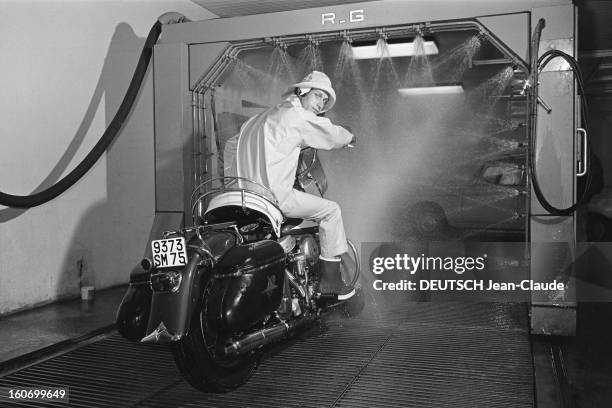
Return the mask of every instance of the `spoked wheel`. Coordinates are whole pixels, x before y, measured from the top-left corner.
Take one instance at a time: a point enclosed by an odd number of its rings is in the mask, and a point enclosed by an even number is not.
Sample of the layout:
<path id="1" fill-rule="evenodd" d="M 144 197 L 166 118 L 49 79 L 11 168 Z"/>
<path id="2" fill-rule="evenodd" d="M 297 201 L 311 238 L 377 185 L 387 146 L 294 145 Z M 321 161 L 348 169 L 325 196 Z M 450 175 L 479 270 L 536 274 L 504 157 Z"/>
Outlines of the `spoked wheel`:
<path id="1" fill-rule="evenodd" d="M 349 249 L 348 253 L 351 259 L 347 262 L 343 258 L 341 266 L 342 279 L 346 284 L 355 288 L 355 294 L 343 303 L 341 307 L 343 314 L 347 317 L 354 317 L 359 315 L 365 306 L 365 298 L 359 282 L 360 268 L 360 260 L 356 248 L 350 240 L 348 242 Z"/>
<path id="2" fill-rule="evenodd" d="M 190 385 L 202 391 L 213 392 L 227 392 L 237 388 L 248 381 L 256 369 L 259 361 L 259 354 L 256 353 L 244 356 L 232 357 L 225 356 L 222 351 L 228 339 L 219 337 L 218 333 L 209 325 L 207 317 L 207 299 L 210 294 L 212 281 L 209 281 L 205 288 L 202 303 L 199 312 L 194 312 L 189 333 L 180 340 L 173 348 L 174 359 L 181 373 Z"/>
<path id="3" fill-rule="evenodd" d="M 340 271 L 342 280 L 345 285 L 353 287 L 359 285 L 359 279 L 361 266 L 359 257 L 355 246 L 349 239 L 347 242 L 348 246 L 348 250 L 346 254 L 341 255 Z"/>

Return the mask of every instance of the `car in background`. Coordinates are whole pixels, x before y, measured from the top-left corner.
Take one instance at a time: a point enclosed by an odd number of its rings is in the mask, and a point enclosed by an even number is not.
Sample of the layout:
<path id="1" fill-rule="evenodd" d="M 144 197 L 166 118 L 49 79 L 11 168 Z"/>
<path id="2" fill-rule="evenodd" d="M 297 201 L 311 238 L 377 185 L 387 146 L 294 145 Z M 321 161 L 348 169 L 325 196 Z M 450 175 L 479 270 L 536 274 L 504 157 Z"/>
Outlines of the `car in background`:
<path id="1" fill-rule="evenodd" d="M 448 238 L 448 234 L 465 236 L 474 235 L 483 235 L 493 237 L 497 240 L 512 239 L 523 239 L 526 228 L 526 216 L 527 204 L 526 183 L 527 177 L 525 151 L 495 156 L 483 162 L 470 180 L 462 183 L 456 183 L 450 188 L 433 188 L 423 195 L 422 199 L 409 207 L 408 216 L 412 232 L 418 238 Z"/>

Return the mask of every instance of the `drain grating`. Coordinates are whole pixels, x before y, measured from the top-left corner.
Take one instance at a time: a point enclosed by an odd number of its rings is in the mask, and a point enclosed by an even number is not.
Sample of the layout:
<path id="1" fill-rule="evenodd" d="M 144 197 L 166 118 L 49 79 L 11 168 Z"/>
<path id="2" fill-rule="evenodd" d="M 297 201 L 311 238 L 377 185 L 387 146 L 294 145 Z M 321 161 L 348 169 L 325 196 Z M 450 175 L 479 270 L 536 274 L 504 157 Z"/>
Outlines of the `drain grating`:
<path id="1" fill-rule="evenodd" d="M 362 317 L 348 320 L 333 318 L 266 357 L 256 373 L 246 385 L 229 394 L 205 394 L 193 389 L 180 377 L 168 348 L 164 346 L 133 344 L 115 334 L 105 339 L 0 378 L 0 387 L 69 386 L 70 407 L 255 407 L 488 407 L 533 407 L 533 380 L 526 307 L 519 304 L 467 304 L 415 303 L 381 310 L 372 308 Z M 33 402 L 14 405 L 20 407 L 67 406 L 66 404 Z"/>
<path id="2" fill-rule="evenodd" d="M 526 335 L 511 331 L 486 328 L 456 327 L 442 327 L 434 325 L 408 323 L 401 326 L 373 361 L 368 366 L 337 406 L 342 407 L 427 407 L 531 407 L 533 403 L 533 385 L 531 359 Z"/>

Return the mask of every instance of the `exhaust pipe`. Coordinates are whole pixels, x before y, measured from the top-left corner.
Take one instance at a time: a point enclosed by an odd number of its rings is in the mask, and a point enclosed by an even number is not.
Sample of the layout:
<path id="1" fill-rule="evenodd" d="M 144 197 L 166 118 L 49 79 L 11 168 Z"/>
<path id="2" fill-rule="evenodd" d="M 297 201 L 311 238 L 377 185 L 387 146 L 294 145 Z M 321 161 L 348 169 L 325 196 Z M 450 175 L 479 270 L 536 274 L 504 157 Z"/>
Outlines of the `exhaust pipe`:
<path id="1" fill-rule="evenodd" d="M 315 321 L 316 318 L 314 314 L 310 314 L 298 319 L 287 322 L 283 322 L 266 329 L 261 330 L 247 335 L 223 349 L 226 356 L 238 356 L 246 354 L 256 349 L 273 342 L 281 340 L 287 337 L 293 332 Z"/>

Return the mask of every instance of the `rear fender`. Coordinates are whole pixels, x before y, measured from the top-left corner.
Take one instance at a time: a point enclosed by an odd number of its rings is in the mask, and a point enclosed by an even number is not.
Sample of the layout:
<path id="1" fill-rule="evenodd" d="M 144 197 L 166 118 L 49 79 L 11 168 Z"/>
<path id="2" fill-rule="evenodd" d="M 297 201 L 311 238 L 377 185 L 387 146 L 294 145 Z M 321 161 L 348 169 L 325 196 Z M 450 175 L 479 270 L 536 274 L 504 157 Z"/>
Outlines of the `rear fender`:
<path id="1" fill-rule="evenodd" d="M 235 237 L 232 233 L 216 231 L 204 237 L 204 243 L 195 237 L 189 242 L 187 250 L 188 256 L 188 263 L 181 272 L 181 280 L 177 291 L 153 291 L 152 295 L 151 308 L 147 329 L 147 334 L 141 342 L 165 343 L 179 340 L 188 333 L 192 315 L 198 307 L 202 291 L 201 284 L 210 277 L 213 261 L 219 258 L 228 250 L 235 245 Z M 170 268 L 157 272 L 177 271 L 177 269 Z"/>
<path id="2" fill-rule="evenodd" d="M 188 251 L 189 262 L 182 272 L 182 277 L 179 289 L 175 292 L 153 292 L 152 296 L 151 309 L 147 329 L 147 335 L 140 341 L 145 342 L 162 343 L 179 340 L 187 333 L 192 312 L 196 305 L 201 291 L 200 284 L 202 277 L 210 268 L 197 266 L 204 257 L 195 250 Z"/>

